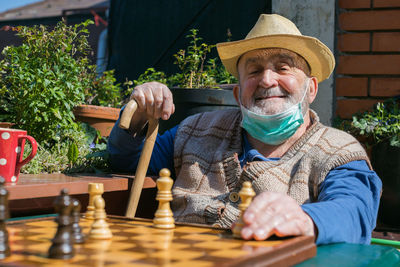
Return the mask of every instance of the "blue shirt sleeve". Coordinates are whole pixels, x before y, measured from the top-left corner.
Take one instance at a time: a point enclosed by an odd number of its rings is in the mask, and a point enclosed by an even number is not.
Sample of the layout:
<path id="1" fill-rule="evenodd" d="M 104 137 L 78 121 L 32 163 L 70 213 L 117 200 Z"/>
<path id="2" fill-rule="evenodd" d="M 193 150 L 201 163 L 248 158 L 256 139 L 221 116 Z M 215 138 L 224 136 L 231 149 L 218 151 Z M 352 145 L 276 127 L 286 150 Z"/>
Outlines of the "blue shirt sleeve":
<path id="1" fill-rule="evenodd" d="M 145 138 L 144 133 L 138 134 L 135 138 L 125 130 L 118 127 L 119 119 L 114 126 L 110 134 L 107 145 L 107 149 L 110 155 L 110 164 L 113 171 L 122 172 L 129 172 L 134 173 L 138 164 Z M 168 168 L 171 172 L 171 176 L 175 178 L 175 174 L 173 160 L 173 148 L 175 135 L 178 127 L 177 126 L 167 131 L 162 135 L 158 134 L 156 140 L 150 161 L 147 175 L 157 175 L 162 168 Z"/>
<path id="2" fill-rule="evenodd" d="M 372 230 L 375 228 L 382 184 L 381 181 L 375 172 L 370 170 L 365 161 L 360 161 L 353 161 L 338 167 L 330 171 L 319 187 L 319 193 L 318 202 L 302 204 L 302 208 L 313 220 L 318 230 L 317 244 L 323 244 L 343 242 L 370 244 Z"/>

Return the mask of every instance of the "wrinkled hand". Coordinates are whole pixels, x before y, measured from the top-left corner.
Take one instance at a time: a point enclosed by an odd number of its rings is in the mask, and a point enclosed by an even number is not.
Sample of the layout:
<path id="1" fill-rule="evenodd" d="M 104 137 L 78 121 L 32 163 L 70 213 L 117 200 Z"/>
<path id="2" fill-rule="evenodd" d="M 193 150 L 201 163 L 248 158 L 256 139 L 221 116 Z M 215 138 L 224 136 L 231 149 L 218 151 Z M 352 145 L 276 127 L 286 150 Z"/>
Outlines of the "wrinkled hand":
<path id="1" fill-rule="evenodd" d="M 245 212 L 243 218 L 245 225 L 241 232 L 242 238 L 248 240 L 253 238 L 256 240 L 264 240 L 274 234 L 278 236 L 305 235 L 315 236 L 314 228 L 314 224 L 312 220 L 301 208 L 294 199 L 285 194 L 273 192 L 263 192 L 255 198 Z"/>
<path id="2" fill-rule="evenodd" d="M 173 99 L 172 94 L 169 88 L 165 85 L 161 83 L 157 82 L 149 82 L 135 87 L 132 94 L 131 93 L 130 99 L 135 99 L 138 104 L 137 112 L 144 114 L 149 118 L 160 119 L 166 120 L 175 112 L 175 107 L 173 103 Z"/>

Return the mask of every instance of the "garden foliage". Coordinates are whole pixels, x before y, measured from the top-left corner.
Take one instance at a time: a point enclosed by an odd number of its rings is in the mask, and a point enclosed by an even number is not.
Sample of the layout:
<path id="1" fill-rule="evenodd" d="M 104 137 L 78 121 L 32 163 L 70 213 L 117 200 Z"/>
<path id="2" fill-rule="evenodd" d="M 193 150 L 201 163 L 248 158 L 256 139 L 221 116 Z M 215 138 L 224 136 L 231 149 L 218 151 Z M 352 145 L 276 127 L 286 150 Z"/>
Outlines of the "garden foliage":
<path id="1" fill-rule="evenodd" d="M 228 84 L 237 83 L 237 79 L 229 73 L 226 70 L 218 58 L 212 58 L 207 60 L 207 56 L 215 46 L 202 43 L 202 38 L 198 36 L 198 29 L 191 29 L 189 34 L 185 37 L 190 40 L 187 48 L 179 50 L 174 56 L 174 64 L 176 64 L 180 72 L 167 76 L 163 71 L 157 71 L 153 68 L 149 68 L 134 81 L 135 86 L 151 81 L 157 81 L 166 84 L 171 88 L 177 87 L 182 88 L 218 88 L 218 84 Z"/>
<path id="2" fill-rule="evenodd" d="M 334 126 L 355 136 L 368 148 L 383 142 L 387 142 L 392 146 L 400 147 L 400 97 L 396 97 L 385 100 L 387 101 L 377 103 L 374 107 L 373 110 L 355 114 L 351 120 L 343 120 L 337 117 L 334 122 Z"/>
<path id="3" fill-rule="evenodd" d="M 73 25 L 68 25 L 63 21 L 59 22 L 53 29 L 49 29 L 42 25 L 38 26 L 20 26 L 11 28 L 22 40 L 22 44 L 18 46 L 8 46 L 2 50 L 3 58 L 0 62 L 0 121 L 6 121 L 14 123 L 14 128 L 24 129 L 38 141 L 38 152 L 35 158 L 28 164 L 23 167 L 22 172 L 34 173 L 47 172 L 62 172 L 100 167 L 104 167 L 106 156 L 101 157 L 98 152 L 105 149 L 105 141 L 92 133 L 97 133 L 87 125 L 75 121 L 73 110 L 78 104 L 90 104 L 119 107 L 125 95 L 121 93 L 120 84 L 116 83 L 113 70 L 107 71 L 100 76 L 96 73 L 96 66 L 92 65 L 88 56 L 93 52 L 88 42 L 88 25 L 92 24 L 91 19 L 79 24 Z M 26 154 L 31 149 L 27 143 Z"/>
<path id="4" fill-rule="evenodd" d="M 377 103 L 376 107 L 372 111 L 363 113 L 363 114 L 357 116 L 353 116 L 353 120 L 351 126 L 356 133 L 357 134 L 367 137 L 367 140 L 371 140 L 368 145 L 371 145 L 386 141 L 390 142 L 390 145 L 400 147 L 400 99 L 393 98 L 381 103 Z"/>
<path id="5" fill-rule="evenodd" d="M 0 96 L 0 106 L 3 111 L 1 119 L 7 121 L 14 122 L 18 127 L 26 130 L 35 137 L 38 142 L 54 142 L 58 127 L 67 130 L 77 130 L 78 126 L 74 121 L 73 108 L 77 105 L 83 103 L 85 98 L 84 92 L 86 88 L 90 88 L 92 81 L 91 73 L 93 69 L 87 56 L 90 50 L 87 40 L 88 32 L 86 28 L 90 21 L 72 26 L 67 26 L 63 23 L 58 23 L 54 30 L 48 31 L 43 25 L 30 27 L 21 26 L 13 28 L 23 40 L 22 46 L 8 46 L 2 51 L 4 58 L 0 63 Z"/>

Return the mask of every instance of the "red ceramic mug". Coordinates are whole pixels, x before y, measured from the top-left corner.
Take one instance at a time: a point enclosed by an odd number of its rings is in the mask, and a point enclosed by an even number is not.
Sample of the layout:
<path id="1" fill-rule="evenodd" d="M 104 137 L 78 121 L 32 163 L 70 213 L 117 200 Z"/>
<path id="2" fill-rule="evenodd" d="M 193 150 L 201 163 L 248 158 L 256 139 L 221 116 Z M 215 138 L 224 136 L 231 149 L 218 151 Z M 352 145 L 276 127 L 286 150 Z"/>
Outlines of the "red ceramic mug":
<path id="1" fill-rule="evenodd" d="M 37 144 L 35 139 L 27 134 L 27 132 L 23 130 L 6 128 L 0 128 L 0 177 L 4 178 L 6 182 L 10 182 L 14 183 L 17 182 L 19 174 L 21 167 L 30 161 L 36 155 L 37 149 Z M 23 155 L 25 142 L 25 138 L 29 140 L 32 146 L 32 152 L 27 158 L 23 159 Z"/>

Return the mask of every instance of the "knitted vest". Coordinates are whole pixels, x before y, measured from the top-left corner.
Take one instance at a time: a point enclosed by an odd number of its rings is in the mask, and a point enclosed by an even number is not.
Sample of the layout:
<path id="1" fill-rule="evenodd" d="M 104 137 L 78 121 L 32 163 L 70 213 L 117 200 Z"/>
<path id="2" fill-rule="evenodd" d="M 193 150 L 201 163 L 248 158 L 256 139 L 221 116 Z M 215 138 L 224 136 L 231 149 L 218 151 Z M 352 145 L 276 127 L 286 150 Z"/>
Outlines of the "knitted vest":
<path id="1" fill-rule="evenodd" d="M 278 161 L 256 161 L 247 163 L 242 170 L 238 157 L 243 151 L 241 120 L 241 112 L 237 109 L 229 109 L 212 112 L 197 114 L 188 118 L 181 123 L 174 141 L 174 164 L 177 177 L 173 188 L 173 196 L 172 207 L 176 221 L 209 224 L 225 228 L 229 228 L 239 215 L 238 205 L 240 201 L 236 202 L 229 197 L 232 192 L 238 192 L 243 182 L 248 181 L 252 182 L 253 189 L 258 194 L 264 191 L 271 191 L 285 193 L 295 199 L 298 204 L 317 201 L 318 193 L 318 187 L 330 170 L 354 160 L 366 160 L 371 167 L 365 151 L 356 139 L 342 131 L 322 125 L 314 111 L 310 111 L 312 124 L 302 136 Z"/>

